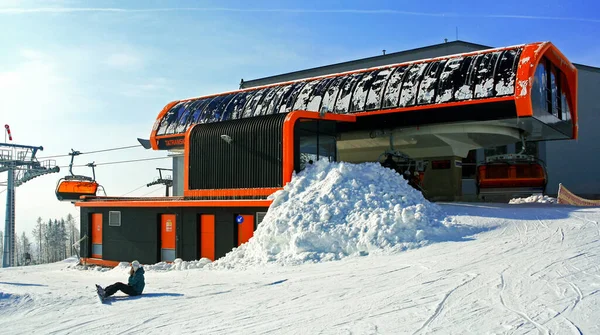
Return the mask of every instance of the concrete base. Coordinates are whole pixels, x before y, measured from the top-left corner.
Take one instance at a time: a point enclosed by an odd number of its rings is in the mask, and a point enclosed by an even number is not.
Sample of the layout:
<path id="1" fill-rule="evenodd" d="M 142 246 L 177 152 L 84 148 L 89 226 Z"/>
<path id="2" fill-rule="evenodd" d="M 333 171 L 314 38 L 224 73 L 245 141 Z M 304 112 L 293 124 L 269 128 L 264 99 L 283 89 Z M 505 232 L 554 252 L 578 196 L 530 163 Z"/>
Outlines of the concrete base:
<path id="1" fill-rule="evenodd" d="M 426 169 L 423 183 L 424 195 L 429 201 L 456 201 L 460 199 L 462 195 L 462 158 L 454 156 L 445 157 L 429 158 Z"/>

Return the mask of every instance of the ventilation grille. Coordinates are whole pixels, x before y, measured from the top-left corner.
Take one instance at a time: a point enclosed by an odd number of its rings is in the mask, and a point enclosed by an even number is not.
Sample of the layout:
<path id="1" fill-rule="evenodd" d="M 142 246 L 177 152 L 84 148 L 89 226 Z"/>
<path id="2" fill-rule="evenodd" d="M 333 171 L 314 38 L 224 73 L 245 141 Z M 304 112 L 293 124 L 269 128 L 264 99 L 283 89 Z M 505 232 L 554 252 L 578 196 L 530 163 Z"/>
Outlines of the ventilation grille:
<path id="1" fill-rule="evenodd" d="M 109 211 L 109 226 L 121 226 L 121 212 L 119 211 Z"/>
<path id="2" fill-rule="evenodd" d="M 256 212 L 256 225 L 258 226 L 263 220 L 267 213 L 268 212 Z"/>

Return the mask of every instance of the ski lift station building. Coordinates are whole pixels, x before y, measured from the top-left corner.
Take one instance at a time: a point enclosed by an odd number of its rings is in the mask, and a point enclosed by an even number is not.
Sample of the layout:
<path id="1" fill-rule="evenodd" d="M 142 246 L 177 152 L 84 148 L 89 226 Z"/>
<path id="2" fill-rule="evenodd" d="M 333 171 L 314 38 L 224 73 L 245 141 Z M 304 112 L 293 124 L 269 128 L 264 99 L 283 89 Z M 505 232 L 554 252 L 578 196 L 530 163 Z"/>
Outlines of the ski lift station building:
<path id="1" fill-rule="evenodd" d="M 89 263 L 112 265 L 133 259 L 145 263 L 206 258 L 215 260 L 249 239 L 272 202 L 266 198 L 283 187 L 312 160 L 346 161 L 355 163 L 379 161 L 385 152 L 409 161 L 411 173 L 417 173 L 425 196 L 432 200 L 481 200 L 479 182 L 484 178 L 511 192 L 534 186 L 551 195 L 556 194 L 559 181 L 581 195 L 598 196 L 600 183 L 589 167 L 600 135 L 591 128 L 600 122 L 594 94 L 600 86 L 600 69 L 571 63 L 550 41 L 495 48 L 459 41 L 454 41 L 422 48 L 241 82 L 239 90 L 169 102 L 158 114 L 150 135 L 151 150 L 164 150 L 173 156 L 173 197 L 139 198 L 83 196 L 74 203 L 81 208 L 81 236 L 88 236 L 81 244 L 81 256 Z M 544 163 L 541 170 L 522 163 L 517 170 L 489 168 L 486 176 L 477 167 L 490 155 L 524 153 Z"/>

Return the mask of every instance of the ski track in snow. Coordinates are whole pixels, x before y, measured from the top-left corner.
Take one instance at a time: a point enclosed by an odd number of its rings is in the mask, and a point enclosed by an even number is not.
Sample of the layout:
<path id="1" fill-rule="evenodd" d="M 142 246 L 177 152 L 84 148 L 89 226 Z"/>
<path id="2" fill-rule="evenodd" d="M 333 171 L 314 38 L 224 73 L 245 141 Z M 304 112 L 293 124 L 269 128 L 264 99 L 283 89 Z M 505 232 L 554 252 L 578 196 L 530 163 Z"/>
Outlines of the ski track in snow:
<path id="1" fill-rule="evenodd" d="M 217 270 L 195 269 L 180 271 L 153 270 L 146 272 L 147 288 L 142 297 L 126 298 L 120 292 L 107 304 L 100 304 L 95 295 L 93 283 L 105 284 L 126 280 L 126 269 L 115 269 L 107 272 L 68 268 L 66 263 L 4 269 L 0 269 L 0 328 L 11 334 L 197 334 L 393 334 L 404 333 L 451 334 L 598 334 L 600 330 L 596 320 L 600 319 L 600 240 L 597 234 L 597 223 L 600 219 L 600 209 L 557 208 L 552 204 L 520 208 L 499 204 L 466 205 L 449 204 L 441 206 L 459 224 L 475 227 L 488 227 L 462 239 L 445 241 L 391 255 L 351 257 L 339 261 L 293 266 L 270 266 L 241 270 Z"/>

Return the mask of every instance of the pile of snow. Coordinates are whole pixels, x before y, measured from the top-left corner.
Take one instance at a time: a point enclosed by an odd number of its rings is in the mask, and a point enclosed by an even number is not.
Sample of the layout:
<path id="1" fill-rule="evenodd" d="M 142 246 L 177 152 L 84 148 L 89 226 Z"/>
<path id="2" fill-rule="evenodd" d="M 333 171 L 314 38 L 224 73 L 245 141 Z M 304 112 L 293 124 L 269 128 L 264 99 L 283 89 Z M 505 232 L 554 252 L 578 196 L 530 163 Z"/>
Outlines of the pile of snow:
<path id="1" fill-rule="evenodd" d="M 515 204 L 534 203 L 556 203 L 558 199 L 544 195 L 532 195 L 532 196 L 525 198 L 514 198 L 509 201 L 509 204 Z"/>
<path id="2" fill-rule="evenodd" d="M 145 271 L 180 271 L 192 269 L 197 269 L 202 268 L 207 264 L 211 263 L 211 259 L 203 258 L 199 260 L 191 261 L 184 261 L 180 258 L 176 258 L 172 263 L 162 262 L 157 263 L 152 265 L 143 265 Z"/>
<path id="3" fill-rule="evenodd" d="M 423 246 L 434 240 L 446 240 L 458 230 L 438 206 L 427 201 L 422 194 L 411 187 L 401 175 L 376 163 L 353 164 L 344 162 L 332 163 L 318 161 L 295 176 L 290 183 L 270 197 L 273 202 L 268 212 L 250 240 L 211 264 L 208 268 L 235 268 L 266 264 L 295 265 L 342 259 L 349 256 L 360 256 L 370 254 L 389 254 L 408 249 Z"/>

